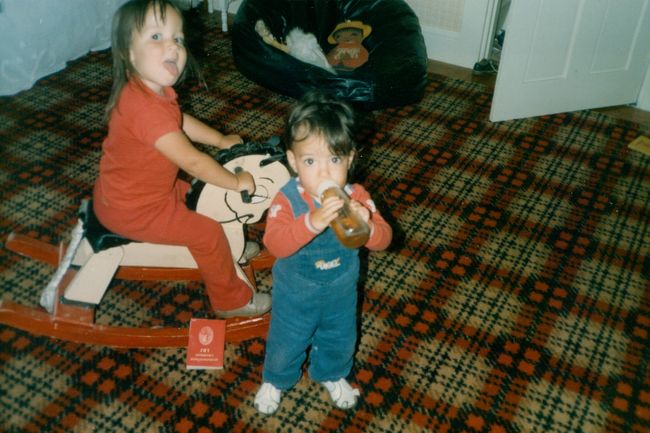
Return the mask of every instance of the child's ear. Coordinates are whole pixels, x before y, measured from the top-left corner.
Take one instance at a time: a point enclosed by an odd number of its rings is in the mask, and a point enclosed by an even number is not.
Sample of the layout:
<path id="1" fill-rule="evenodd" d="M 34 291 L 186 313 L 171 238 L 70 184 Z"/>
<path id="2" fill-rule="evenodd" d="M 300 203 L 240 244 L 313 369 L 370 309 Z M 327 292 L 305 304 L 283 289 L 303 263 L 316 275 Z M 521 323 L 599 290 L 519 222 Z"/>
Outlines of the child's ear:
<path id="1" fill-rule="evenodd" d="M 355 151 L 352 151 L 349 156 L 348 161 L 348 170 L 351 168 L 354 162 L 355 158 Z"/>
<path id="2" fill-rule="evenodd" d="M 297 173 L 296 165 L 296 161 L 294 152 L 291 150 L 286 150 L 287 160 L 290 166 L 295 173 Z"/>

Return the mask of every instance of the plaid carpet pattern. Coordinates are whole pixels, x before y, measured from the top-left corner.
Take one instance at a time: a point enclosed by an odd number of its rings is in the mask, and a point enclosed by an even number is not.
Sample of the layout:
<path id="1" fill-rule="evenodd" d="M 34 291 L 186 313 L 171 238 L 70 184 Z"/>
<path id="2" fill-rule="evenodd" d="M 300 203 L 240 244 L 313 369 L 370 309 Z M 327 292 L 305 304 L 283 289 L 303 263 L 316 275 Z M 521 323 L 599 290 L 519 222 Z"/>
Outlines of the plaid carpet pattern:
<path id="1" fill-rule="evenodd" d="M 366 185 L 396 231 L 396 240 L 388 251 L 364 255 L 360 340 L 350 381 L 362 391 L 358 408 L 347 412 L 332 407 L 325 390 L 305 377 L 284 398 L 275 416 L 258 415 L 252 400 L 260 382 L 265 340 L 259 339 L 226 346 L 226 368 L 221 371 L 187 371 L 183 349 L 121 350 L 59 341 L 0 326 L 0 432 L 424 432 L 648 432 L 650 428 L 650 257 L 650 158 L 627 148 L 627 143 L 645 132 L 638 125 L 587 111 L 492 124 L 487 120 L 492 93 L 484 87 L 431 74 L 424 99 L 418 104 L 374 112 L 366 118 L 359 138 L 363 148 L 357 179 Z M 105 130 L 101 115 L 110 87 L 110 53 L 91 53 L 18 95 L 0 98 L 1 181 L 0 226 L 3 236 L 12 230 L 56 243 L 69 237 L 80 201 L 91 193 Z M 218 128 L 260 141 L 281 132 L 283 117 L 293 101 L 246 80 L 233 65 L 229 35 L 221 33 L 215 17 L 199 14 L 192 19 L 192 33 L 202 35 L 198 56 L 210 90 L 189 83 L 180 90 L 185 109 Z M 210 317 L 201 283 L 114 281 L 98 312 L 98 322 L 124 325 L 187 324 L 190 317 Z M 54 269 L 1 249 L 0 282 L 3 297 L 34 307 Z M 270 291 L 271 275 L 258 273 L 259 290 Z"/>

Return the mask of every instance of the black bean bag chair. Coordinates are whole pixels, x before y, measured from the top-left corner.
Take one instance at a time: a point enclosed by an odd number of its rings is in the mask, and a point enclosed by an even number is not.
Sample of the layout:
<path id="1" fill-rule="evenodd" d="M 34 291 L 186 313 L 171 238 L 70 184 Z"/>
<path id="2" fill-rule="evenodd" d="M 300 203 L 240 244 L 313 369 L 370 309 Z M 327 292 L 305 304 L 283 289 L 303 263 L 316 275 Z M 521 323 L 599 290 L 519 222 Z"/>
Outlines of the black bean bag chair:
<path id="1" fill-rule="evenodd" d="M 297 98 L 313 88 L 332 94 L 362 109 L 371 110 L 414 103 L 421 99 L 427 79 L 427 54 L 418 18 L 408 4 L 402 0 L 244 0 L 235 17 L 232 30 L 232 47 L 235 64 L 242 74 L 251 80 L 276 92 Z M 346 21 L 360 21 L 371 26 L 372 30 L 363 43 L 369 54 L 369 59 L 364 65 L 350 71 L 339 71 L 334 74 L 322 68 L 305 63 L 286 53 L 265 43 L 255 31 L 255 25 L 259 18 L 263 20 L 275 38 L 282 42 L 293 28 L 298 27 L 314 35 L 325 54 L 334 46 L 326 41 L 337 24 Z"/>

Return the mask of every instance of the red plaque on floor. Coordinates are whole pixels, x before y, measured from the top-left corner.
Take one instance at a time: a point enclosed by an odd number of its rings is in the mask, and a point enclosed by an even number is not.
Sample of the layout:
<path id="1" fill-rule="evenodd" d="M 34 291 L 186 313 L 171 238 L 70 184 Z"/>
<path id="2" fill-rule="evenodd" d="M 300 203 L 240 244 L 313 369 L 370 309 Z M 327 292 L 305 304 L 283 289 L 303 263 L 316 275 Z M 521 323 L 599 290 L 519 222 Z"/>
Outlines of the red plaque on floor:
<path id="1" fill-rule="evenodd" d="M 190 323 L 186 365 L 188 369 L 222 369 L 224 365 L 224 357 L 225 335 L 226 324 L 225 320 L 207 319 L 191 319 Z"/>

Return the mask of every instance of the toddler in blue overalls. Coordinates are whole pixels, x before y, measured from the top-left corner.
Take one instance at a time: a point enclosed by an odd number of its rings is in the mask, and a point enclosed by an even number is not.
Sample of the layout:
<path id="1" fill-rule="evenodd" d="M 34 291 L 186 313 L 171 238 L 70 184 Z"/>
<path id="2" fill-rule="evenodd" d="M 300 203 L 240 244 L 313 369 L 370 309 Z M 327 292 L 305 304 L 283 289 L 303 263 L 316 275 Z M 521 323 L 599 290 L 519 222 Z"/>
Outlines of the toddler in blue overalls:
<path id="1" fill-rule="evenodd" d="M 312 379 L 323 384 L 337 407 L 345 409 L 354 407 L 360 394 L 358 389 L 352 388 L 346 379 L 351 370 L 357 337 L 357 285 L 359 274 L 358 250 L 343 247 L 328 226 L 343 205 L 339 198 L 328 198 L 321 202 L 317 194 L 319 183 L 329 179 L 344 188 L 352 200 L 351 206 L 370 226 L 370 236 L 365 246 L 372 250 L 384 250 L 392 239 L 392 230 L 377 210 L 368 192 L 360 184 L 347 184 L 347 177 L 355 157 L 354 128 L 354 114 L 347 104 L 318 93 L 309 93 L 295 106 L 288 118 L 284 141 L 287 146 L 287 159 L 296 176 L 285 185 L 274 199 L 268 214 L 264 242 L 268 249 L 277 259 L 273 268 L 272 316 L 267 342 L 262 385 L 255 397 L 255 407 L 262 413 L 269 414 L 277 410 L 283 390 L 288 390 L 298 381 L 310 346 L 309 374 Z"/>

